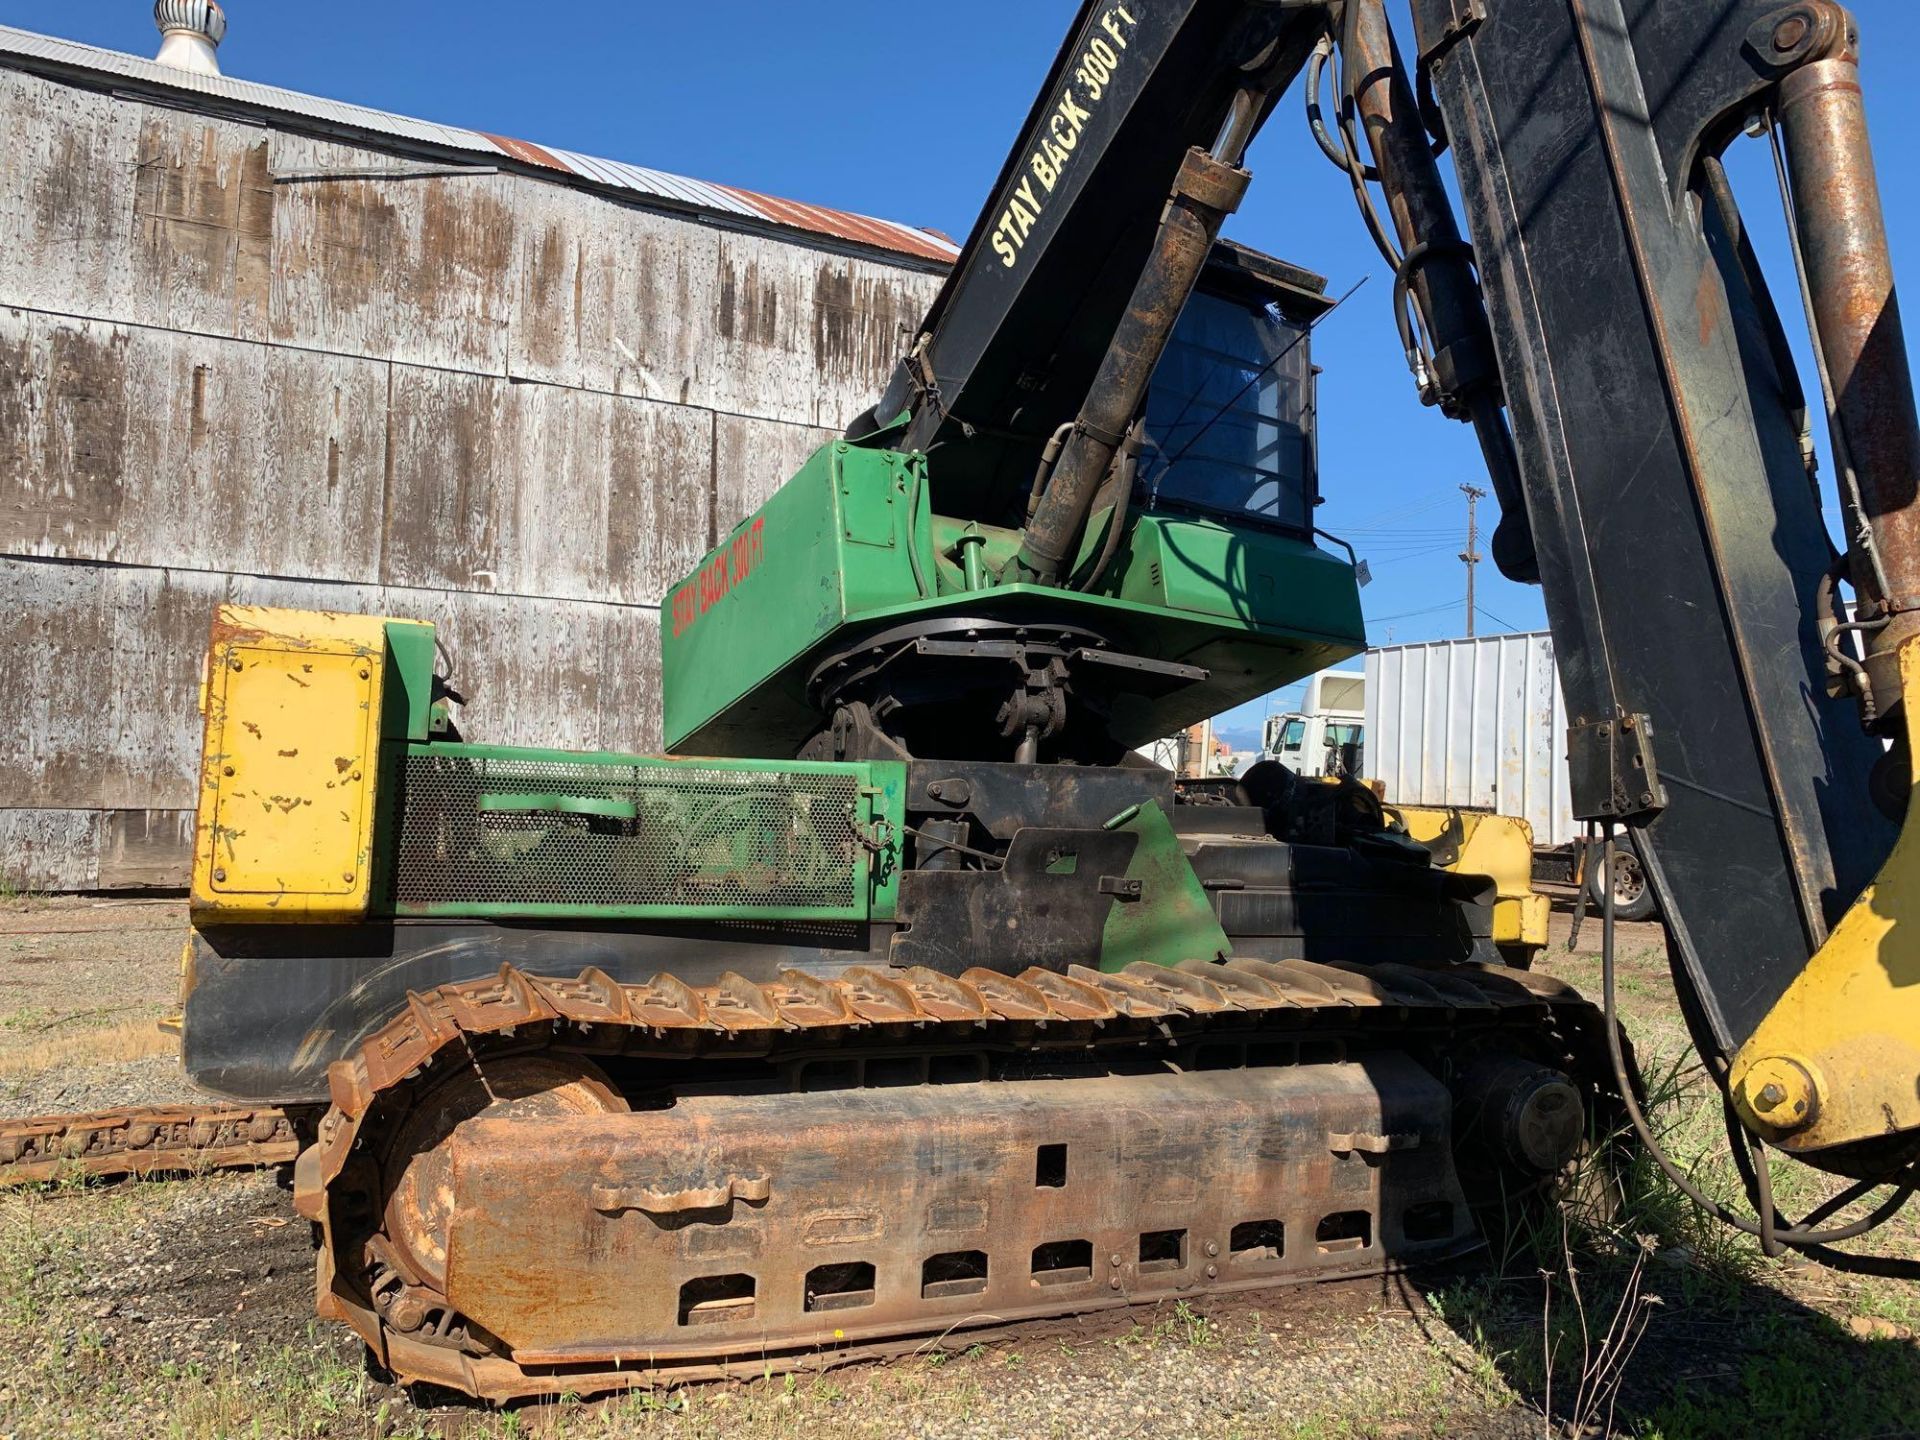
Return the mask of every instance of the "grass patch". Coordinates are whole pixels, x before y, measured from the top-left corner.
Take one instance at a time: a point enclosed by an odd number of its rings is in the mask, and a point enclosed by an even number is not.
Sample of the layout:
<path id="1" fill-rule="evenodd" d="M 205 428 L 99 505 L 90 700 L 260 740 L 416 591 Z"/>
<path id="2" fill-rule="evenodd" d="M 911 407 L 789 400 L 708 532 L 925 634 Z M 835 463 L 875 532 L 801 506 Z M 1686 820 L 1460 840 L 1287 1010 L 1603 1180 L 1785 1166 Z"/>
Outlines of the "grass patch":
<path id="1" fill-rule="evenodd" d="M 1617 1435 L 1649 1440 L 1704 1440 L 1760 1434 L 1772 1440 L 1833 1440 L 1913 1434 L 1920 1407 L 1920 1346 L 1903 1336 L 1920 1330 L 1920 1285 L 1896 1280 L 1854 1280 L 1798 1259 L 1768 1260 L 1754 1239 L 1707 1216 L 1639 1147 L 1623 1147 L 1610 1170 L 1586 1176 L 1580 1206 L 1528 1216 L 1489 1273 L 1456 1279 L 1427 1296 L 1432 1308 L 1481 1360 L 1538 1412 L 1543 1436 Z M 1622 1016 L 1641 1054 L 1650 1123 L 1672 1161 L 1707 1195 L 1743 1215 L 1749 1209 L 1726 1131 L 1722 1097 L 1692 1053 L 1660 952 L 1641 946 L 1620 956 Z M 1778 1205 L 1789 1215 L 1805 1214 L 1846 1183 L 1779 1156 L 1770 1168 Z M 1601 981 L 1597 959 L 1553 952 L 1542 965 L 1597 999 Z M 1915 1222 L 1905 1216 L 1857 1247 L 1879 1253 L 1915 1253 Z M 1854 1316 L 1882 1322 L 1849 1327 Z"/>
<path id="2" fill-rule="evenodd" d="M 179 1037 L 157 1027 L 158 1011 L 139 1019 L 124 1019 L 71 1031 L 40 1027 L 0 1051 L 0 1077 L 20 1078 L 70 1066 L 126 1062 L 179 1052 Z M 73 1017 L 80 1024 L 84 1017 Z M 1 1022 L 0 1029 L 11 1029 Z"/>
<path id="3" fill-rule="evenodd" d="M 1785 1440 L 1821 1440 L 1912 1435 L 1920 1399 L 1912 1342 L 1897 1340 L 1861 1341 L 1821 1317 L 1811 1323 L 1778 1315 L 1766 1327 L 1769 1346 L 1734 1360 L 1730 1382 L 1711 1387 L 1684 1385 L 1651 1412 L 1635 1432 L 1646 1440 L 1742 1440 L 1758 1434 Z"/>

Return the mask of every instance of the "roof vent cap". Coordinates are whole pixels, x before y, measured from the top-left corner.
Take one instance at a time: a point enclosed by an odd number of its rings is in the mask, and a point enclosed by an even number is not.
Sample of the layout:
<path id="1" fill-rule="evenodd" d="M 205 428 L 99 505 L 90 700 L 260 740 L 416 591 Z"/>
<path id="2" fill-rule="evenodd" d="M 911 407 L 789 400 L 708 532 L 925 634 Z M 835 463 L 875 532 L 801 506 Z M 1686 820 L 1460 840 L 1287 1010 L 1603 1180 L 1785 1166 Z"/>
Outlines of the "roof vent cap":
<path id="1" fill-rule="evenodd" d="M 226 32 L 226 18 L 218 0 L 156 0 L 153 19 L 163 35 L 163 43 L 156 58 L 158 63 L 200 74 L 213 75 L 221 74 L 215 51 Z"/>

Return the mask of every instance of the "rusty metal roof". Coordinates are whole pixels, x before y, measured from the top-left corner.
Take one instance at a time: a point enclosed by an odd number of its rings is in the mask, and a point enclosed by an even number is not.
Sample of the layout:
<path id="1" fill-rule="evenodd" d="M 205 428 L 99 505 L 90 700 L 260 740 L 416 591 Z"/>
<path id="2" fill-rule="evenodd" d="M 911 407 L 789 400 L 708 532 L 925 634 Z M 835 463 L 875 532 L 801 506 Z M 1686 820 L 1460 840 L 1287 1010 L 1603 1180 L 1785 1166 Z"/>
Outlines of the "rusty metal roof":
<path id="1" fill-rule="evenodd" d="M 945 265 L 957 257 L 959 246 L 940 233 L 902 223 L 764 195 L 755 192 L 460 127 L 444 125 L 220 75 L 204 75 L 157 64 L 145 58 L 0 25 L 0 65 L 85 83 L 109 80 L 115 89 L 131 87 L 188 96 L 203 108 L 266 111 L 331 128 L 341 128 L 382 138 L 532 167 L 564 182 L 640 195 L 669 207 L 717 214 L 779 230 L 800 232 Z"/>

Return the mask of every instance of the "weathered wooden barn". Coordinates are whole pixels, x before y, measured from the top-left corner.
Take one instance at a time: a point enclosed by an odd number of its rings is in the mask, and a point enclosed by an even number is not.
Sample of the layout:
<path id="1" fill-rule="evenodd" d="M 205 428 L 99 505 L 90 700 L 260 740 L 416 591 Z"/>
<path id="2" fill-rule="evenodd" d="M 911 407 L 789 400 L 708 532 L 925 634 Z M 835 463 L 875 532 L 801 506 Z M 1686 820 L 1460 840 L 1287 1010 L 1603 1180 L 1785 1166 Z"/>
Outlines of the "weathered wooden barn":
<path id="1" fill-rule="evenodd" d="M 0 875 L 14 888 L 89 889 L 184 882 L 195 790 L 199 665 L 213 608 L 220 599 L 431 618 L 440 625 L 475 739 L 638 750 L 657 744 L 658 609 L 664 588 L 845 420 L 870 404 L 955 250 L 932 233 L 0 28 L 0 833 Z"/>

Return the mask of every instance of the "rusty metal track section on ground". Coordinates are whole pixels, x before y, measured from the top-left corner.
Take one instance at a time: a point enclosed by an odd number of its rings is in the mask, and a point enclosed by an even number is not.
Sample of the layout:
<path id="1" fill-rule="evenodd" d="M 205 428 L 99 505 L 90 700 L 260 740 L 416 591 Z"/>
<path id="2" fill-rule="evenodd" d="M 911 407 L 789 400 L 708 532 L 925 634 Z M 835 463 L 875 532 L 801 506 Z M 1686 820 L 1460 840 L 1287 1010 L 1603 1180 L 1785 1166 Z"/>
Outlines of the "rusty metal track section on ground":
<path id="1" fill-rule="evenodd" d="M 217 1105 L 132 1107 L 83 1114 L 0 1121 L 0 1188 L 78 1177 L 105 1178 L 257 1167 L 292 1162 L 301 1147 L 299 1122 L 311 1118 L 312 1110 Z"/>
<path id="2" fill-rule="evenodd" d="M 1418 1237 L 1378 1176 L 1384 1165 L 1418 1178 L 1414 1198 L 1458 1198 L 1441 1085 L 1408 1057 L 1423 1035 L 1436 1053 L 1452 1051 L 1470 1031 L 1543 1043 L 1591 1083 L 1602 1039 L 1599 1016 L 1574 990 L 1550 978 L 1490 965 L 1336 965 L 1248 960 L 952 976 L 921 969 L 854 968 L 823 977 L 792 970 L 757 983 L 733 974 L 707 987 L 664 976 L 624 986 L 596 968 L 566 979 L 503 968 L 496 976 L 410 995 L 407 1009 L 329 1076 L 333 1104 L 296 1169 L 296 1208 L 323 1227 L 319 1285 L 322 1315 L 346 1321 L 400 1377 L 497 1400 L 698 1379 L 895 1353 L 931 1336 L 1180 1295 L 1376 1272 L 1473 1243 L 1465 1213 Z M 1137 1257 L 1116 1240 L 1084 1253 L 1019 1256 L 1020 1305 L 987 1307 L 984 1245 L 919 1243 L 953 1273 L 915 1270 L 911 1296 L 877 1278 L 873 1261 L 829 1265 L 852 1252 L 831 1247 L 865 1222 L 810 1198 L 870 1161 L 836 1169 L 806 1138 L 818 1124 L 855 1136 L 897 1122 L 895 1151 L 922 1135 L 987 1123 L 972 1101 L 992 1090 L 1047 1085 L 1086 1086 L 1054 1107 L 1078 1141 L 1101 1138 L 1075 1118 L 1127 1109 L 1117 1091 L 1127 1080 L 991 1080 L 942 1087 L 939 1070 L 961 1056 L 1090 1057 L 1131 1064 L 1130 1048 L 1190 1088 L 1166 1103 L 1205 1113 L 1210 1070 L 1252 1077 L 1219 1092 L 1250 1116 L 1289 1112 L 1275 1068 L 1303 1077 L 1295 1083 L 1310 1141 L 1286 1193 L 1322 1186 L 1331 1166 L 1373 1167 L 1371 1204 L 1357 1233 L 1315 1236 L 1272 1270 L 1238 1272 L 1240 1220 L 1210 1215 L 1190 1232 L 1141 1230 Z M 447 1085 L 478 1085 L 491 1101 L 511 1066 L 581 1063 L 592 1076 L 549 1109 L 505 1114 L 497 1108 L 442 1132 L 444 1165 L 410 1193 L 416 1212 L 443 1229 L 428 1244 L 393 1223 L 395 1181 L 415 1153 L 419 1116 L 450 1110 Z M 689 1259 L 685 1234 L 671 1234 L 678 1269 L 608 1240 L 625 1216 L 646 1240 L 803 1196 L 814 1255 L 789 1255 L 787 1231 L 764 1236 L 755 1263 L 778 1282 L 756 1288 L 716 1251 L 704 1268 Z M 672 1102 L 663 1111 L 612 1097 L 603 1077 L 625 1064 L 660 1066 L 693 1080 L 713 1062 L 751 1060 L 784 1069 L 790 1089 Z M 647 1129 L 687 1105 L 702 1151 L 674 1191 L 622 1169 L 661 1152 Z M 721 1176 L 702 1168 L 731 1137 L 747 1132 L 806 1171 L 780 1174 L 747 1165 Z M 1382 1097 L 1411 1075 L 1435 1142 L 1419 1154 Z M 643 1346 L 575 1322 L 636 1316 L 679 1292 L 677 1328 L 671 1306 Z M 515 1345 L 460 1308 L 463 1280 L 478 1312 L 523 1324 Z M 837 1067 L 834 1097 L 813 1093 L 809 1066 Z M 897 1271 L 900 1244 L 876 1235 L 872 1248 L 882 1267 Z M 981 1232 L 1001 1241 L 1010 1222 L 1004 1204 Z M 849 1095 L 898 1096 L 863 1116 Z M 1017 1205 L 1022 1246 L 1042 1231 Z M 992 1134 L 972 1141 L 980 1156 L 997 1154 Z M 1370 1122 L 1341 1119 L 1372 1102 Z"/>

